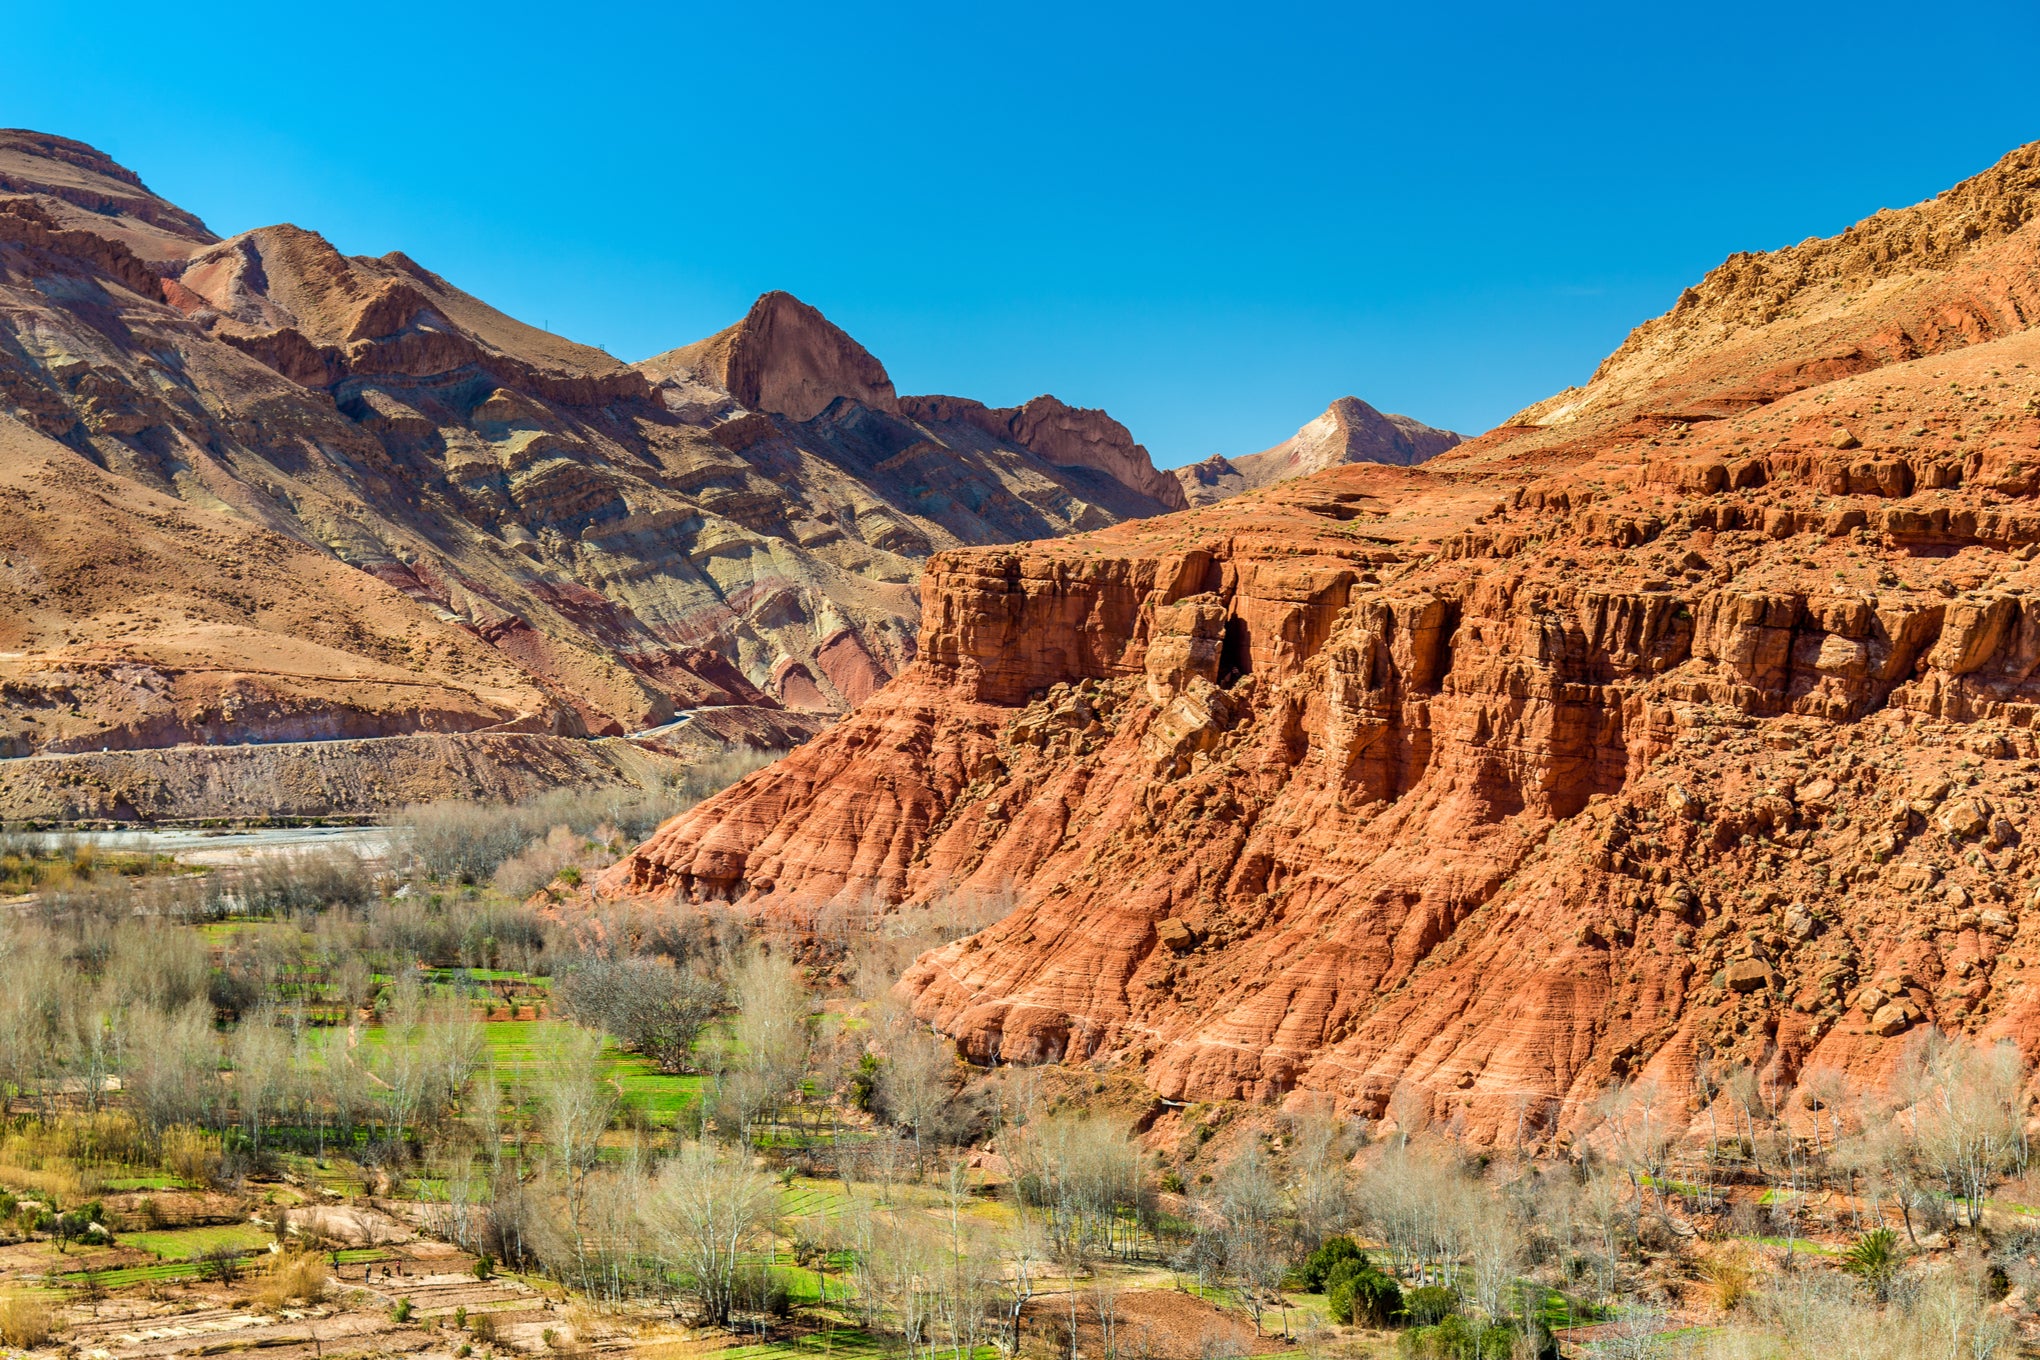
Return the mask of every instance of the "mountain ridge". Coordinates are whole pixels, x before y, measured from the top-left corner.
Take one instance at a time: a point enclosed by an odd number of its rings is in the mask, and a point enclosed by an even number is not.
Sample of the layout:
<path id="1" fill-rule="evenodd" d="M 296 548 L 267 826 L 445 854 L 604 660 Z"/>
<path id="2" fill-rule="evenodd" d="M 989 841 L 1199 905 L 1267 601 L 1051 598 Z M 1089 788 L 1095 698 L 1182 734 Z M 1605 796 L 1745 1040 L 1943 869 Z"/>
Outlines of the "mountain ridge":
<path id="1" fill-rule="evenodd" d="M 564 741 L 640 731 L 700 705 L 756 709 L 759 721 L 731 730 L 803 736 L 881 686 L 913 657 L 919 562 L 938 548 L 1054 536 L 1168 508 L 1091 464 L 1065 466 L 979 424 L 912 421 L 876 380 L 845 394 L 839 372 L 804 370 L 802 346 L 823 343 L 821 359 L 884 368 L 805 303 L 768 293 L 729 335 L 736 376 L 635 366 L 511 318 L 404 255 L 346 256 L 314 231 L 283 223 L 222 238 L 82 142 L 15 130 L 0 142 L 0 414 L 45 519 L 0 526 L 9 685 L 0 697 L 0 747 L 25 755 L 185 743 L 243 744 L 321 734 L 382 739 L 428 730 L 398 692 L 333 682 L 377 628 L 415 640 L 405 680 L 444 692 L 435 737 L 523 723 Z M 237 523 L 277 537 L 386 589 L 332 609 L 374 614 L 329 660 L 281 679 L 265 658 L 308 646 L 280 582 L 217 607 L 218 586 L 173 539 L 238 534 Z M 95 511 L 109 484 L 188 506 L 225 521 L 171 515 L 146 572 L 116 579 L 120 539 Z M 67 523 L 91 552 L 58 555 L 55 527 Z M 94 636 L 102 657 L 80 672 L 73 643 Z M 222 650 L 194 654 L 201 633 Z"/>

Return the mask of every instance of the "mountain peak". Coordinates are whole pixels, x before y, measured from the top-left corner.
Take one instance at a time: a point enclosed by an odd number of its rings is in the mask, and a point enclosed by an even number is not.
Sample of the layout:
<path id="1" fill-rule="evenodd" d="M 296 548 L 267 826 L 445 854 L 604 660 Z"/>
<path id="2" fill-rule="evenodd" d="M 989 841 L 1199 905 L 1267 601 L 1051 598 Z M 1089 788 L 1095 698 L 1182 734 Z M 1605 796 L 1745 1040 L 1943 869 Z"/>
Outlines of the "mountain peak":
<path id="1" fill-rule="evenodd" d="M 807 422 L 842 397 L 891 414 L 898 410 L 894 385 L 880 361 L 815 308 L 784 291 L 774 290 L 759 296 L 742 320 L 707 338 L 645 360 L 638 366 L 655 379 L 686 373 L 726 390 L 745 407 Z"/>
<path id="2" fill-rule="evenodd" d="M 1297 430 L 1290 438 L 1266 450 L 1228 460 L 1217 458 L 1175 472 L 1191 504 L 1209 504 L 1243 491 L 1256 489 L 1346 463 L 1374 463 L 1413 467 L 1464 441 L 1458 433 L 1429 426 L 1408 416 L 1385 413 L 1350 394 L 1333 401 L 1324 412 Z"/>

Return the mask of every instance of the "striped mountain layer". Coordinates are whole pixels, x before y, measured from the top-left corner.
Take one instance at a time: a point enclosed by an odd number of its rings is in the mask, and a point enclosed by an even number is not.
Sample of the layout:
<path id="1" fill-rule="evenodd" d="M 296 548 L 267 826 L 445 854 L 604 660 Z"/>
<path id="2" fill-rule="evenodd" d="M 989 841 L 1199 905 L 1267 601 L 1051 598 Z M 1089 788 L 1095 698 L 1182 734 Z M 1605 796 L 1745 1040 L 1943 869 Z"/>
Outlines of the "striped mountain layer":
<path id="1" fill-rule="evenodd" d="M 404 255 L 346 256 L 314 232 L 283 224 L 222 239 L 95 149 L 45 134 L 0 131 L 0 679 L 0 757 L 439 734 L 525 732 L 571 739 L 637 733 L 703 707 L 780 713 L 743 730 L 801 736 L 870 695 L 913 660 L 922 565 L 940 550 L 1052 537 L 1181 507 L 1181 491 L 1114 420 L 1045 398 L 1005 411 L 953 398 L 898 398 L 881 364 L 810 306 L 775 292 L 720 335 L 634 366 L 503 315 Z"/>

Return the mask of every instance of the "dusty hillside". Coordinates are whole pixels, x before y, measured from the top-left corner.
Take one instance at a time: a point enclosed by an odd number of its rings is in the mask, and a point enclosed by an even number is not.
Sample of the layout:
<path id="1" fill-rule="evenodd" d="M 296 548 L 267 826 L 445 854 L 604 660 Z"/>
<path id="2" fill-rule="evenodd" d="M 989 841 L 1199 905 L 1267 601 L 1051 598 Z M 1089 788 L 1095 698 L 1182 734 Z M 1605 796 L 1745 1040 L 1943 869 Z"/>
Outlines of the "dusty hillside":
<path id="1" fill-rule="evenodd" d="M 830 715 L 863 700 L 913 658 L 921 564 L 938 549 L 1054 537 L 1181 504 L 1130 438 L 1104 457 L 966 415 L 905 411 L 878 361 L 804 303 L 773 293 L 718 337 L 634 367 L 501 314 L 400 253 L 350 258 L 312 231 L 281 224 L 222 240 L 90 146 L 20 131 L 0 133 L 0 426 L 6 487 L 21 512 L 2 521 L 0 747 L 10 754 L 514 729 L 575 738 L 636 732 L 703 705 Z"/>
<path id="2" fill-rule="evenodd" d="M 1478 1139 L 1562 1137 L 1611 1082 L 1647 1074 L 1684 1089 L 1699 1057 L 1755 1063 L 1780 1088 L 1825 1065 L 1876 1080 L 1921 1024 L 2040 1045 L 2040 998 L 2023 980 L 2040 947 L 2027 823 L 2040 792 L 2040 502 L 2040 236 L 2032 194 L 2040 148 L 2029 147 L 1941 198 L 1770 257 L 1739 257 L 1630 339 L 1592 382 L 1414 470 L 1350 464 L 1201 510 L 1026 549 L 946 552 L 930 563 L 917 664 L 843 725 L 663 829 L 603 882 L 601 891 L 725 898 L 792 915 L 843 897 L 1011 896 L 1020 906 L 997 925 L 924 958 L 906 982 L 918 1009 L 980 1057 L 1123 1065 L 1169 1097 L 1276 1099 L 1307 1088 L 1369 1115 L 1417 1109 Z"/>
<path id="3" fill-rule="evenodd" d="M 1286 440 L 1264 451 L 1229 459 L 1219 454 L 1173 472 L 1190 505 L 1207 505 L 1248 490 L 1263 488 L 1342 464 L 1363 462 L 1405 466 L 1417 465 L 1463 442 L 1462 436 L 1400 415 L 1385 415 L 1354 396 L 1340 399 Z"/>

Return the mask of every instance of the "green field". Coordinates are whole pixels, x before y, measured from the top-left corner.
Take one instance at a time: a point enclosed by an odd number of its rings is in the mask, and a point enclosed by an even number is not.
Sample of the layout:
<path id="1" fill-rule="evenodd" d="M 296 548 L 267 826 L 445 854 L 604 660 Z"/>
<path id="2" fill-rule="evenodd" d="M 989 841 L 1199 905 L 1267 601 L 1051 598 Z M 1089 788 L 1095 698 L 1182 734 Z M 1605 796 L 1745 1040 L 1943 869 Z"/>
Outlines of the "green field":
<path id="1" fill-rule="evenodd" d="M 199 1189 L 196 1185 L 179 1177 L 167 1173 L 108 1178 L 100 1182 L 101 1188 L 107 1191 L 122 1192 L 188 1190 Z"/>
<path id="2" fill-rule="evenodd" d="M 273 1239 L 268 1231 L 249 1222 L 223 1225 L 124 1233 L 117 1238 L 120 1245 L 155 1254 L 167 1261 L 185 1261 L 201 1253 L 224 1245 L 245 1252 L 265 1248 Z"/>
<path id="3" fill-rule="evenodd" d="M 715 1352 L 716 1360 L 773 1360 L 777 1357 L 796 1356 L 840 1356 L 847 1360 L 874 1360 L 899 1353 L 895 1347 L 858 1329 L 847 1327 L 835 1327 L 826 1331 L 816 1332 L 785 1340 L 732 1348 Z M 999 1354 L 993 1345 L 981 1346 L 973 1360 L 989 1360 Z"/>
<path id="4" fill-rule="evenodd" d="M 616 1088 L 626 1106 L 640 1111 L 654 1123 L 670 1126 L 682 1110 L 699 1103 L 704 1077 L 663 1073 L 648 1059 L 622 1051 L 614 1039 L 607 1039 L 602 1050 L 602 1076 Z M 553 1055 L 559 1051 L 573 1028 L 568 1022 L 551 1020 L 490 1021 L 483 1026 L 489 1060 L 505 1084 L 528 1081 L 541 1076 Z"/>

